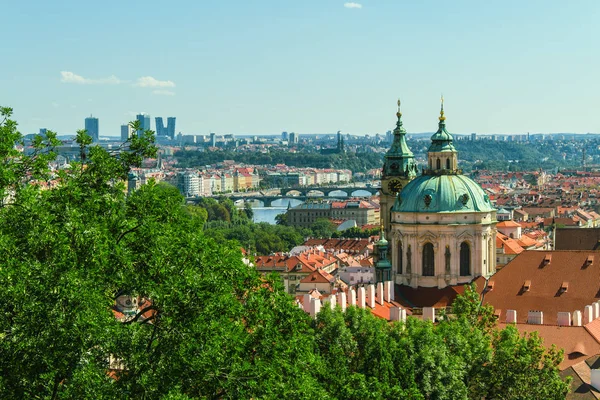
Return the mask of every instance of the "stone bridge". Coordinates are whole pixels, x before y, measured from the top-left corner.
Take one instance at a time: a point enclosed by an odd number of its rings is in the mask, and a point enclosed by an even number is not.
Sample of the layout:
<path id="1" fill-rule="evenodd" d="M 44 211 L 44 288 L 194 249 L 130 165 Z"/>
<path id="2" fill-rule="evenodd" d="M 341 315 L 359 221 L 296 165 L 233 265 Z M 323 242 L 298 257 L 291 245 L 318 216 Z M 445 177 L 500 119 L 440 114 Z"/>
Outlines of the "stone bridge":
<path id="1" fill-rule="evenodd" d="M 280 189 L 280 195 L 263 195 L 257 192 L 245 193 L 235 193 L 223 195 L 235 202 L 242 200 L 245 202 L 258 201 L 262 202 L 265 207 L 270 207 L 274 201 L 283 199 L 294 200 L 298 200 L 303 203 L 310 199 L 326 198 L 337 199 L 342 199 L 348 197 L 367 197 L 363 195 L 357 195 L 356 192 L 361 191 L 365 191 L 372 195 L 379 193 L 380 188 L 372 187 L 320 187 L 318 188 L 303 187 L 299 188 L 290 188 Z M 341 195 L 337 196 L 333 193 L 338 191 L 345 193 L 345 196 Z M 195 198 L 188 198 L 187 201 L 194 202 Z M 215 198 L 221 196 L 209 196 Z M 275 189 L 270 190 L 272 193 Z"/>

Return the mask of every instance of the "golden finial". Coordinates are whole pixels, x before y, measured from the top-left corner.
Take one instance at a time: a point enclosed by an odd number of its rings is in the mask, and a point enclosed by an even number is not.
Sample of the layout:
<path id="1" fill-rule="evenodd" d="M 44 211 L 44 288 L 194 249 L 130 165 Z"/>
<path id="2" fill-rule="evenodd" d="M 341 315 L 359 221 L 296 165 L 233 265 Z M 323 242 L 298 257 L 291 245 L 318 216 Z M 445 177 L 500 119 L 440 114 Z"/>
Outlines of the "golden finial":
<path id="1" fill-rule="evenodd" d="M 444 98 L 442 94 L 441 96 L 441 108 L 440 115 L 439 119 L 441 123 L 442 122 L 445 121 L 444 110 Z"/>
<path id="2" fill-rule="evenodd" d="M 397 101 L 397 103 L 398 109 L 397 114 L 396 114 L 399 119 L 402 115 L 401 111 L 400 110 L 401 102 L 399 98 Z"/>

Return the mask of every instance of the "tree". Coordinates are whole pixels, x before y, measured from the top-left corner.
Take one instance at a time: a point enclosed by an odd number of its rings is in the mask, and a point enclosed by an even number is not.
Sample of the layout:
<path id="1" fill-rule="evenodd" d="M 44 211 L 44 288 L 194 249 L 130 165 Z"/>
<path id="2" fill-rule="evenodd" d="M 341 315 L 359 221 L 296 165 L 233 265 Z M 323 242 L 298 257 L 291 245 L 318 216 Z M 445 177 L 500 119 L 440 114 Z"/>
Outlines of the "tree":
<path id="1" fill-rule="evenodd" d="M 20 186 L 10 206 L 0 209 L 0 374 L 0 391 L 4 398 L 101 398 L 219 397 L 238 398 L 263 397 L 291 398 L 304 396 L 326 398 L 327 394 L 311 373 L 320 361 L 312 354 L 312 337 L 306 314 L 297 308 L 276 280 L 262 278 L 255 270 L 242 263 L 239 247 L 230 242 L 218 243 L 203 234 L 198 215 L 191 215 L 182 197 L 167 186 L 149 183 L 126 198 L 122 181 L 131 167 L 144 156 L 153 154 L 151 134 L 131 140 L 128 153 L 111 154 L 99 147 L 88 147 L 88 137 L 81 131 L 77 139 L 87 155 L 82 162 L 58 173 L 58 186 L 52 190 L 41 190 L 35 185 Z M 119 321 L 111 309 L 120 294 L 128 294 L 146 301 L 127 322 Z M 28 176 L 29 170 L 9 181 L 16 185 Z"/>
<path id="2" fill-rule="evenodd" d="M 287 213 L 276 214 L 275 219 L 276 225 L 282 225 L 287 226 L 288 224 L 288 217 Z"/>

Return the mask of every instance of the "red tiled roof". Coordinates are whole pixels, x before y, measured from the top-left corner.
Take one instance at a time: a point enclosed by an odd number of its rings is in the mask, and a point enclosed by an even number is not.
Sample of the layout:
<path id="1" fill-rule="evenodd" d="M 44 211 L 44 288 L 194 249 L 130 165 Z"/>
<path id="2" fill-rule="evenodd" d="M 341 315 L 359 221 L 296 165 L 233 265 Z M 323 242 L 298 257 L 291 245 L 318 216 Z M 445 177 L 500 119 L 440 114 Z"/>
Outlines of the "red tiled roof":
<path id="1" fill-rule="evenodd" d="M 600 274 L 600 251 L 540 251 L 528 250 L 523 252 L 490 278 L 494 285 L 494 289 L 484 294 L 484 302 L 492 305 L 497 309 L 501 309 L 503 313 L 500 317 L 501 321 L 505 319 L 505 310 L 517 310 L 517 322 L 523 323 L 527 321 L 527 315 L 530 310 L 544 311 L 544 323 L 549 324 L 557 324 L 557 312 L 572 312 L 576 310 L 583 311 L 585 306 L 600 299 L 600 282 L 598 278 Z M 567 292 L 561 292 L 560 288 L 566 280 L 569 284 Z M 549 264 L 543 265 L 547 254 L 551 254 L 551 260 Z M 530 281 L 530 288 L 526 292 L 523 288 L 525 281 Z M 593 255 L 594 259 L 590 265 L 585 264 L 589 255 Z"/>

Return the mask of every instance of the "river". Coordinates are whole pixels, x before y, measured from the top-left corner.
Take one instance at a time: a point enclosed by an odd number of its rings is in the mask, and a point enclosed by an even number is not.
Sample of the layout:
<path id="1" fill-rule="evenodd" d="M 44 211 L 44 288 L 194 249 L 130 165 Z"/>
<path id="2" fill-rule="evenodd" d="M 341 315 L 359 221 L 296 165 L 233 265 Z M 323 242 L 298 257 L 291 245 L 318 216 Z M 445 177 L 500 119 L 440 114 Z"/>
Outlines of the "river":
<path id="1" fill-rule="evenodd" d="M 257 223 L 260 222 L 266 222 L 270 224 L 275 224 L 275 217 L 279 214 L 285 213 L 289 204 L 292 208 L 302 203 L 302 201 L 295 199 L 285 198 L 286 199 L 274 200 L 271 207 L 264 207 L 261 202 L 251 202 L 254 213 L 253 221 Z M 371 195 L 370 193 L 359 189 L 353 194 L 357 197 L 367 197 Z M 347 195 L 343 192 L 332 192 L 337 198 L 342 199 Z M 330 200 L 332 197 L 330 194 Z"/>

